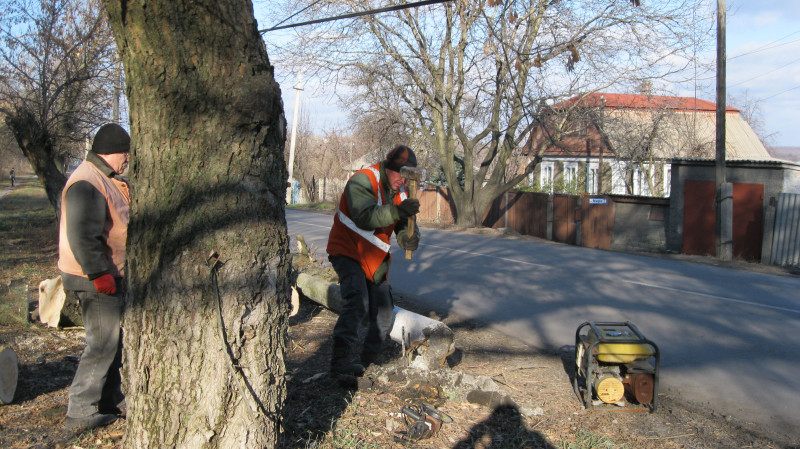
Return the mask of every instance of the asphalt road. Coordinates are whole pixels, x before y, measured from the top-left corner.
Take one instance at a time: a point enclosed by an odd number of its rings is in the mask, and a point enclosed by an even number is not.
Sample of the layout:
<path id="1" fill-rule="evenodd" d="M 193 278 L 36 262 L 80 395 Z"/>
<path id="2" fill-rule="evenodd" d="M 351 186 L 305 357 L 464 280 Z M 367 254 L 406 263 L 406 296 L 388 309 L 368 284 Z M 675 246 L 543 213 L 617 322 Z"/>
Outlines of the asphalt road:
<path id="1" fill-rule="evenodd" d="M 797 443 L 800 439 L 800 278 L 740 270 L 633 254 L 613 252 L 546 242 L 503 238 L 422 228 L 421 246 L 411 261 L 405 259 L 402 249 L 393 244 L 393 264 L 389 278 L 395 290 L 440 313 L 477 319 L 495 329 L 541 349 L 554 350 L 574 344 L 576 326 L 587 320 L 608 321 L 630 321 L 661 348 L 660 390 L 740 420 L 756 424 Z M 289 236 L 301 235 L 323 255 L 333 216 L 286 210 Z"/>

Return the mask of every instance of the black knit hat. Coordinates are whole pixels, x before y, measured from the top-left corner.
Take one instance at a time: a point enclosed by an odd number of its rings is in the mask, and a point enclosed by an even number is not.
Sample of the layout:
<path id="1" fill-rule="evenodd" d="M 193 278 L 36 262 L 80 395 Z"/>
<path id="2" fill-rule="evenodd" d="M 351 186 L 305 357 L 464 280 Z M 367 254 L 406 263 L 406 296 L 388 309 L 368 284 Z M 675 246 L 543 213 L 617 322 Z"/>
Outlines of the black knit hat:
<path id="1" fill-rule="evenodd" d="M 110 123 L 102 126 L 95 135 L 92 145 L 92 151 L 97 154 L 108 154 L 125 153 L 130 151 L 130 136 L 119 124 Z"/>
<path id="2" fill-rule="evenodd" d="M 403 166 L 412 167 L 417 167 L 417 162 L 416 157 L 413 151 L 408 147 L 403 145 L 399 145 L 387 153 L 386 157 L 385 166 L 387 169 L 399 172 Z"/>

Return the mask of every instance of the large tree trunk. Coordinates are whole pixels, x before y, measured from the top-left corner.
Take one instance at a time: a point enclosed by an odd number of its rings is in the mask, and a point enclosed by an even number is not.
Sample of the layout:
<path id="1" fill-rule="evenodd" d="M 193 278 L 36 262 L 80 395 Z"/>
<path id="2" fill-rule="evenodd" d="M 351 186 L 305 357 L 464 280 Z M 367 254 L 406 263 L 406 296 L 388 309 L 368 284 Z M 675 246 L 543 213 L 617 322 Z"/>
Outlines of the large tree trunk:
<path id="1" fill-rule="evenodd" d="M 205 1 L 105 0 L 125 68 L 130 109 L 132 146 L 131 178 L 132 196 L 128 246 L 128 271 L 130 288 L 124 320 L 124 373 L 128 407 L 125 446 L 133 448 L 259 448 L 276 446 L 279 428 L 277 415 L 285 395 L 284 350 L 290 298 L 290 263 L 284 211 L 287 174 L 283 158 L 285 127 L 281 97 L 249 1 Z M 211 250 L 219 252 L 215 285 L 207 260 Z"/>
<path id="2" fill-rule="evenodd" d="M 13 134 L 18 145 L 30 163 L 40 181 L 45 188 L 48 199 L 55 210 L 57 216 L 60 216 L 61 194 L 67 180 L 66 176 L 59 168 L 59 161 L 52 140 L 47 131 L 43 128 L 30 111 L 22 110 L 17 110 L 14 115 L 6 117 L 6 124 Z"/>

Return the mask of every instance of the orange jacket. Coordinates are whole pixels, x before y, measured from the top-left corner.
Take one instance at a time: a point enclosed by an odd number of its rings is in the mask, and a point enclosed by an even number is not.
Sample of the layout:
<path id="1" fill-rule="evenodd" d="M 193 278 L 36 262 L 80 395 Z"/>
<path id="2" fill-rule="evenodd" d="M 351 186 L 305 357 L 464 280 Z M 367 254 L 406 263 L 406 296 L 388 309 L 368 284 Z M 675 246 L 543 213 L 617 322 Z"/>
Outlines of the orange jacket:
<path id="1" fill-rule="evenodd" d="M 74 254 L 83 248 L 72 248 L 68 238 L 67 207 L 66 195 L 72 185 L 81 181 L 89 182 L 106 200 L 107 210 L 105 222 L 101 235 L 97 236 L 102 242 L 102 250 L 104 261 L 98 261 L 97 266 L 102 267 L 115 277 L 122 277 L 125 263 L 130 196 L 127 183 L 106 175 L 93 163 L 88 160 L 82 163 L 69 178 L 62 192 L 61 217 L 59 229 L 59 255 L 58 268 L 64 273 L 86 278 L 93 272 L 86 273 Z"/>
<path id="2" fill-rule="evenodd" d="M 346 256 L 359 262 L 368 280 L 374 282 L 374 276 L 376 271 L 387 257 L 390 264 L 391 257 L 389 253 L 390 247 L 390 237 L 397 224 L 397 220 L 386 226 L 374 229 L 363 229 L 358 227 L 353 220 L 345 192 L 340 199 L 339 207 L 334 217 L 334 223 L 328 239 L 327 252 L 333 256 Z M 383 192 L 380 184 L 380 164 L 376 164 L 353 174 L 365 173 L 370 180 L 375 202 L 378 206 L 386 205 Z M 408 197 L 404 189 L 395 194 L 390 204 L 397 205 Z"/>

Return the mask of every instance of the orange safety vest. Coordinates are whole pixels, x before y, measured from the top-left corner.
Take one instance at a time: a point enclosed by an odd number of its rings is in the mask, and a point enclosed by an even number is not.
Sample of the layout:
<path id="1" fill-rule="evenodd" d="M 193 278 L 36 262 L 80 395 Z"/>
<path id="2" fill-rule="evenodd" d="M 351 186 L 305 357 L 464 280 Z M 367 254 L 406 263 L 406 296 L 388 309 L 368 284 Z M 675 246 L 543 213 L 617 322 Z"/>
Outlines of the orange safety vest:
<path id="1" fill-rule="evenodd" d="M 329 236 L 327 248 L 327 253 L 333 256 L 346 256 L 359 262 L 367 277 L 372 283 L 374 274 L 385 258 L 389 255 L 391 235 L 396 225 L 396 221 L 390 225 L 372 230 L 361 229 L 353 221 L 345 194 L 342 194 L 337 212 L 334 217 L 334 223 Z M 382 206 L 385 204 L 380 183 L 380 164 L 376 164 L 359 171 L 355 174 L 363 173 L 367 175 L 371 182 L 374 195 L 378 206 Z M 392 198 L 392 204 L 397 205 L 408 197 L 404 187 Z"/>
<path id="2" fill-rule="evenodd" d="M 62 192 L 61 219 L 59 228 L 59 256 L 58 267 L 62 272 L 73 275 L 88 278 L 77 261 L 68 242 L 67 234 L 65 197 L 68 190 L 74 183 L 81 181 L 89 181 L 106 199 L 109 212 L 103 231 L 102 236 L 105 245 L 104 249 L 110 274 L 115 277 L 122 277 L 124 271 L 130 196 L 127 183 L 107 176 L 91 162 L 85 160 L 70 177 Z"/>

